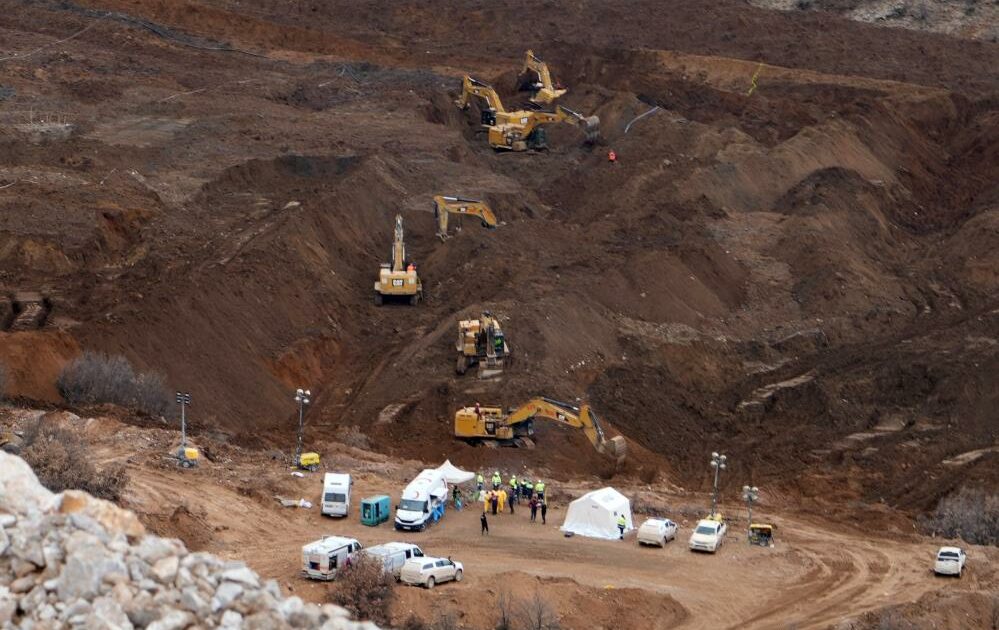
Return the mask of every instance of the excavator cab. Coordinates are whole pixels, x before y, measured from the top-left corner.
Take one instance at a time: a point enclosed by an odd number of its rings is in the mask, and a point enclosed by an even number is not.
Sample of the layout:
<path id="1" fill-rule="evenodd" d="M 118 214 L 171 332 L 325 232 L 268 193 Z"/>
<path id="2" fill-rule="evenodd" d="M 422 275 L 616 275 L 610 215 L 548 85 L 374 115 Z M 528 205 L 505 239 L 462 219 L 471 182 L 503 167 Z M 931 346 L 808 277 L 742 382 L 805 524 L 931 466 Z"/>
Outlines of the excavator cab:
<path id="1" fill-rule="evenodd" d="M 469 367 L 478 365 L 478 378 L 488 378 L 500 375 L 504 370 L 511 351 L 499 322 L 487 311 L 479 319 L 459 321 L 458 329 L 456 371 L 460 375 L 464 375 Z"/>
<path id="2" fill-rule="evenodd" d="M 497 114 L 496 110 L 492 109 L 483 109 L 480 116 L 481 124 L 488 127 L 495 126 L 497 123 Z"/>

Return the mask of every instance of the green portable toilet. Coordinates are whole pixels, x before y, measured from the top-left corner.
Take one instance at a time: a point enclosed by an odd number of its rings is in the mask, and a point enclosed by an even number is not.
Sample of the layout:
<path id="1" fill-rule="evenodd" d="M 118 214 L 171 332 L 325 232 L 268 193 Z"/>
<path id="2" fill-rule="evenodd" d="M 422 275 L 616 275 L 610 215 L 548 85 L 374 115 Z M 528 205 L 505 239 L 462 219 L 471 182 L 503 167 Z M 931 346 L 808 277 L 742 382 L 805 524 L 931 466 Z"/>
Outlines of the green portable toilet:
<path id="1" fill-rule="evenodd" d="M 388 520 L 390 515 L 390 498 L 387 494 L 378 496 L 362 499 L 361 504 L 361 523 L 370 526 L 376 526 Z"/>

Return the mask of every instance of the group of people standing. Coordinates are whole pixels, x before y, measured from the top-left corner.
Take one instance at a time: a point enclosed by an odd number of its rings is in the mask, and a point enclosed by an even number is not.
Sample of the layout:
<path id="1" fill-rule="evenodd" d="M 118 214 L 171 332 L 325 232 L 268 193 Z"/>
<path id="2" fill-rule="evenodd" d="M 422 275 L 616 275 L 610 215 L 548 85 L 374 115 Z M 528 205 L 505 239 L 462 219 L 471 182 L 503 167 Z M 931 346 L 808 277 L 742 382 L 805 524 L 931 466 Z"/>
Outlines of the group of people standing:
<path id="1" fill-rule="evenodd" d="M 521 500 L 527 501 L 530 511 L 530 522 L 536 522 L 539 510 L 542 521 L 546 525 L 547 510 L 548 506 L 545 497 L 545 485 L 543 481 L 532 482 L 527 479 L 518 480 L 514 474 L 505 485 L 499 472 L 495 471 L 491 477 L 492 489 L 487 492 L 484 487 L 485 479 L 481 473 L 476 474 L 477 494 L 483 505 L 483 512 L 481 518 L 481 533 L 484 535 L 489 533 L 487 514 L 491 511 L 492 516 L 504 512 L 507 506 L 511 514 L 515 514 L 515 506 L 520 504 Z"/>

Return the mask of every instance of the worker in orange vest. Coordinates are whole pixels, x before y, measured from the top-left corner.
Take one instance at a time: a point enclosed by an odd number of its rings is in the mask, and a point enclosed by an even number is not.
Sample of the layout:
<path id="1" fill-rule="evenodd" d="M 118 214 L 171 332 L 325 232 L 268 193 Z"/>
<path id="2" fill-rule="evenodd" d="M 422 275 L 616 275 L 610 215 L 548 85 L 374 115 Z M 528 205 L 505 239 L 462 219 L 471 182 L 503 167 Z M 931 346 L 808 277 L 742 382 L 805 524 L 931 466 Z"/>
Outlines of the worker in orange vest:
<path id="1" fill-rule="evenodd" d="M 407 268 L 407 272 L 415 272 L 415 266 L 413 263 L 409 263 L 408 267 Z"/>
<path id="2" fill-rule="evenodd" d="M 616 163 L 616 157 L 617 159 L 616 153 L 612 150 L 611 149 L 608 153 L 608 158 L 609 162 L 614 163 Z"/>

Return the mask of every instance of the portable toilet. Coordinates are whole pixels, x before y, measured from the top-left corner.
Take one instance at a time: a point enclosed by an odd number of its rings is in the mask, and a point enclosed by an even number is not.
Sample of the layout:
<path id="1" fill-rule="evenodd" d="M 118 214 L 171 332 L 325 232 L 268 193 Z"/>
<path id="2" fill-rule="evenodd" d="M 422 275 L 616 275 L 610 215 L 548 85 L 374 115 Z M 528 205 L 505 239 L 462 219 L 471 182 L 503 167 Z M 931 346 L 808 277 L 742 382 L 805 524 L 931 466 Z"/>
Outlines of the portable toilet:
<path id="1" fill-rule="evenodd" d="M 378 496 L 362 499 L 361 504 L 361 523 L 370 526 L 376 526 L 388 520 L 390 515 L 390 498 L 387 494 Z"/>

